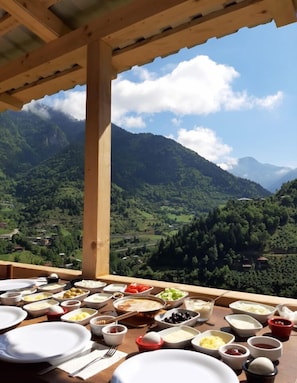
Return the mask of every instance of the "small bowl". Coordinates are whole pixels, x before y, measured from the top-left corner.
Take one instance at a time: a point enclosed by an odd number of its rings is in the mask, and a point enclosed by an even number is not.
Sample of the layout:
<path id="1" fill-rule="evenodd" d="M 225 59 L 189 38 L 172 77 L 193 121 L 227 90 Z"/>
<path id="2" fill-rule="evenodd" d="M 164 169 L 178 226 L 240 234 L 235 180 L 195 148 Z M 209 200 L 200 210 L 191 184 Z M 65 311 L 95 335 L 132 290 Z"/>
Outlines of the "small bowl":
<path id="1" fill-rule="evenodd" d="M 226 314 L 225 319 L 231 328 L 241 337 L 245 338 L 256 335 L 257 332 L 263 328 L 263 325 L 257 320 L 251 316 L 250 315 L 242 314 L 230 314 L 232 315 L 227 315 Z"/>
<path id="2" fill-rule="evenodd" d="M 114 319 L 114 322 L 109 323 L 115 325 L 116 323 L 116 318 L 115 316 L 107 315 L 100 315 L 102 316 L 98 316 L 91 318 L 90 323 L 91 331 L 94 335 L 98 336 L 102 336 L 102 329 L 107 325 L 106 323 L 102 323 L 102 321 L 113 319 Z"/>
<path id="3" fill-rule="evenodd" d="M 39 292 L 40 291 L 47 292 L 53 293 L 51 294 L 57 293 L 63 290 L 66 285 L 64 282 L 64 284 L 56 283 L 49 283 L 51 284 L 42 285 L 38 287 Z"/>
<path id="4" fill-rule="evenodd" d="M 106 283 L 98 280 L 82 280 L 74 283 L 75 288 L 76 287 L 83 288 L 88 290 L 93 294 L 100 291 L 101 289 L 107 285 Z"/>
<path id="5" fill-rule="evenodd" d="M 199 313 L 190 310 L 179 308 L 173 308 L 164 313 L 160 313 L 155 316 L 154 318 L 159 327 L 162 328 L 175 327 L 183 325 L 191 326 L 195 326 L 199 317 Z"/>
<path id="6" fill-rule="evenodd" d="M 61 316 L 61 320 L 66 322 L 75 323 L 79 324 L 84 325 L 88 324 L 89 322 L 98 312 L 97 310 L 89 308 L 81 308 L 74 310 L 65 314 Z"/>
<path id="7" fill-rule="evenodd" d="M 84 301 L 85 305 L 89 307 L 98 309 L 106 305 L 112 298 L 112 294 L 102 293 L 96 293 L 84 298 L 83 303 Z"/>
<path id="8" fill-rule="evenodd" d="M 29 303 L 23 306 L 23 309 L 27 311 L 32 317 L 36 317 L 41 316 L 46 314 L 49 308 L 53 306 L 57 306 L 59 304 L 56 300 L 52 299 L 46 299 L 48 300 L 43 300 L 35 302 Z"/>
<path id="9" fill-rule="evenodd" d="M 127 327 L 121 324 L 110 324 L 108 325 L 103 327 L 102 330 L 103 337 L 106 344 L 110 346 L 116 346 L 120 345 L 123 341 L 127 332 Z"/>
<path id="10" fill-rule="evenodd" d="M 233 342 L 235 338 L 232 334 L 218 330 L 207 330 L 191 339 L 191 343 L 194 349 L 201 352 L 212 356 L 219 357 L 219 348 L 222 346 Z"/>
<path id="11" fill-rule="evenodd" d="M 109 284 L 103 288 L 103 291 L 109 293 L 113 293 L 111 294 L 118 292 L 124 292 L 127 286 L 126 284 Z"/>
<path id="12" fill-rule="evenodd" d="M 283 353 L 283 346 L 281 342 L 277 339 L 269 336 L 254 336 L 247 339 L 247 347 L 249 348 L 251 356 L 254 358 L 263 357 L 269 358 L 273 362 L 277 361 L 281 357 Z"/>
<path id="13" fill-rule="evenodd" d="M 81 304 L 81 301 L 79 300 L 74 299 L 72 300 L 68 300 L 61 302 L 61 306 L 67 310 L 67 312 L 69 312 L 80 308 Z"/>
<path id="14" fill-rule="evenodd" d="M 81 301 L 89 295 L 90 291 L 84 289 L 73 287 L 71 289 L 65 290 L 61 292 L 57 293 L 53 295 L 53 298 L 60 302 L 62 302 L 68 300 L 79 300 Z"/>
<path id="15" fill-rule="evenodd" d="M 64 308 L 60 306 L 55 306 L 51 309 L 50 307 L 48 310 L 46 315 L 47 315 L 48 322 L 49 321 L 59 321 L 63 314 L 64 315 L 68 311 Z M 62 311 L 60 313 L 52 311 L 53 310 L 57 307 L 61 307 Z"/>
<path id="16" fill-rule="evenodd" d="M 292 321 L 291 320 L 279 317 L 280 318 L 274 317 L 276 318 L 272 318 L 268 319 L 268 325 L 271 331 L 272 335 L 276 337 L 281 339 L 285 339 L 289 338 L 294 325 Z"/>
<path id="17" fill-rule="evenodd" d="M 182 326 L 174 327 L 170 327 L 160 331 L 159 334 L 163 339 L 164 341 L 164 346 L 170 348 L 183 348 L 189 345 L 190 345 L 192 339 L 199 334 L 200 334 L 200 331 L 192 327 L 184 325 L 180 325 Z"/>
<path id="18" fill-rule="evenodd" d="M 140 352 L 152 351 L 160 349 L 163 346 L 164 342 L 163 338 L 161 337 L 159 333 L 158 333 L 150 332 L 152 333 L 147 333 L 147 334 L 143 336 L 139 336 L 136 340 L 136 343 Z M 154 339 L 154 337 L 156 338 L 155 341 L 146 340 L 146 337 L 151 334 Z"/>
<path id="19" fill-rule="evenodd" d="M 6 292 L 0 295 L 1 303 L 4 305 L 15 305 L 22 300 L 22 294 L 21 292 L 17 292 L 9 291 L 10 292 Z"/>
<path id="20" fill-rule="evenodd" d="M 233 313 L 244 314 L 245 314 L 249 315 L 253 317 L 261 323 L 263 323 L 267 322 L 268 318 L 275 313 L 276 309 L 275 307 L 263 304 L 250 301 L 234 301 L 236 302 L 232 302 L 229 306 L 231 309 Z"/>
<path id="21" fill-rule="evenodd" d="M 124 291 L 123 291 L 125 295 L 129 296 L 145 296 L 150 294 L 154 287 L 143 284 L 137 283 L 131 283 L 126 287 Z"/>
<path id="22" fill-rule="evenodd" d="M 161 293 L 156 294 L 156 297 L 163 299 L 166 303 L 166 307 L 169 308 L 175 308 L 181 305 L 186 297 L 188 296 L 188 292 L 173 288 L 164 288 L 166 289 L 160 292 Z M 172 299 L 172 295 L 176 292 L 178 292 L 178 294 L 175 294 L 179 297 L 178 298 L 174 299 Z"/>
<path id="23" fill-rule="evenodd" d="M 60 279 L 58 275 L 54 273 L 52 273 L 52 274 L 46 277 L 47 283 L 50 284 L 54 283 L 58 283 Z"/>
<path id="24" fill-rule="evenodd" d="M 214 300 L 210 298 L 201 296 L 192 296 L 190 297 L 186 297 L 184 300 L 185 307 L 189 310 L 195 311 L 196 312 L 200 314 L 198 320 L 198 322 L 205 322 L 209 320 L 213 312 L 214 306 Z"/>
<path id="25" fill-rule="evenodd" d="M 49 292 L 37 292 L 37 293 L 26 295 L 22 297 L 23 301 L 26 303 L 30 303 L 39 301 L 52 298 L 53 296 L 53 294 Z"/>
<path id="26" fill-rule="evenodd" d="M 243 363 L 243 366 L 242 366 L 246 376 L 247 380 L 248 383 L 273 383 L 278 372 L 278 370 L 276 366 L 274 366 L 274 368 L 273 372 L 266 374 L 259 374 L 249 371 L 249 366 L 252 361 L 247 361 Z"/>
<path id="27" fill-rule="evenodd" d="M 219 354 L 224 363 L 226 364 L 234 370 L 242 370 L 242 366 L 244 362 L 246 362 L 250 354 L 250 352 L 248 348 L 243 345 L 234 343 L 230 343 L 232 344 L 226 344 L 220 347 L 219 350 Z"/>

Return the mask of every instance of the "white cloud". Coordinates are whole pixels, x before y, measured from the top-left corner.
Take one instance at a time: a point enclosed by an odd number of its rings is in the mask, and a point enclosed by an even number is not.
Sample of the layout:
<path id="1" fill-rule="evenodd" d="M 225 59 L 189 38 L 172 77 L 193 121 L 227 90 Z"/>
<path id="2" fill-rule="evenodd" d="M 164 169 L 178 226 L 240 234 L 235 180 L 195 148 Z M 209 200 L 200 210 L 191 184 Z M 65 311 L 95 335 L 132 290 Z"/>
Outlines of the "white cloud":
<path id="1" fill-rule="evenodd" d="M 29 111 L 39 116 L 44 119 L 49 119 L 50 117 L 50 116 L 46 107 L 44 107 L 38 102 L 34 100 L 32 102 L 23 106 L 22 110 L 27 111 Z"/>
<path id="2" fill-rule="evenodd" d="M 142 128 L 146 125 L 144 120 L 150 118 L 155 114 L 165 112 L 173 114 L 174 122 L 186 115 L 206 115 L 222 111 L 243 110 L 255 108 L 261 108 L 270 109 L 279 104 L 283 97 L 282 92 L 260 98 L 248 94 L 246 90 L 234 91 L 232 87 L 234 81 L 239 77 L 239 73 L 231 66 L 216 63 L 207 56 L 199 55 L 187 61 L 182 61 L 166 73 L 163 72 L 164 68 L 159 68 L 159 75 L 143 67 L 135 67 L 128 73 L 119 75 L 117 79 L 112 82 L 112 122 L 126 128 Z M 85 118 L 85 101 L 86 97 L 84 88 L 79 87 L 67 92 L 61 92 L 51 97 L 46 97 L 40 101 L 71 115 L 75 118 L 80 120 Z M 127 77 L 136 79 L 134 82 Z"/>
<path id="3" fill-rule="evenodd" d="M 184 146 L 196 152 L 201 156 L 206 159 L 216 164 L 226 171 L 236 164 L 237 161 L 238 160 L 231 156 L 232 148 L 222 142 L 215 132 L 210 129 L 203 127 L 196 127 L 190 130 L 180 129 L 178 133 L 176 140 L 178 142 Z"/>

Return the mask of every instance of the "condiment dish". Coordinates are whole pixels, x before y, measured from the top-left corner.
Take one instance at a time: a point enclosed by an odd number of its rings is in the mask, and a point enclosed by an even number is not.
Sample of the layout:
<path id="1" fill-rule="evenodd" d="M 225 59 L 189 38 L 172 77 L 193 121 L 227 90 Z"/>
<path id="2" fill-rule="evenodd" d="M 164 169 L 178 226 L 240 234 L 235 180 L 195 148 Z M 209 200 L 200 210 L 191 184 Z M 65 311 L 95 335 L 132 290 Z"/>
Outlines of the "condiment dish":
<path id="1" fill-rule="evenodd" d="M 294 324 L 291 320 L 284 318 L 278 317 L 274 317 L 276 318 L 269 318 L 268 321 L 268 325 L 271 331 L 272 335 L 278 338 L 283 339 L 289 338 L 291 334 Z"/>
<path id="2" fill-rule="evenodd" d="M 79 324 L 84 325 L 88 324 L 91 318 L 95 316 L 98 312 L 97 310 L 89 308 L 80 308 L 75 310 L 74 310 L 65 314 L 61 316 L 61 320 L 66 322 L 75 323 Z"/>
<path id="3" fill-rule="evenodd" d="M 81 306 L 81 301 L 76 299 L 71 299 L 69 300 L 63 301 L 61 302 L 61 306 L 67 310 L 67 312 L 69 312 L 80 308 Z"/>
<path id="4" fill-rule="evenodd" d="M 99 315 L 101 316 L 96 316 L 92 318 L 91 317 L 90 323 L 91 331 L 94 335 L 98 336 L 102 336 L 102 329 L 107 325 L 106 321 L 113 320 L 113 321 L 109 323 L 115 325 L 116 323 L 116 318 L 115 316 L 107 315 Z"/>
<path id="5" fill-rule="evenodd" d="M 82 280 L 74 283 L 75 288 L 76 287 L 85 289 L 90 291 L 91 295 L 100 291 L 107 285 L 105 282 L 98 280 Z"/>
<path id="6" fill-rule="evenodd" d="M 236 302 L 232 302 L 229 306 L 233 313 L 241 314 L 245 314 L 249 315 L 253 317 L 261 323 L 263 323 L 267 322 L 268 318 L 274 314 L 276 310 L 276 308 L 275 307 L 260 303 L 258 303 L 250 301 L 234 301 Z"/>
<path id="7" fill-rule="evenodd" d="M 127 327 L 121 324 L 111 324 L 102 328 L 102 332 L 105 343 L 110 346 L 116 346 L 120 345 L 123 341 L 127 332 Z"/>
<path id="8" fill-rule="evenodd" d="M 165 312 L 159 313 L 154 317 L 155 321 L 158 325 L 161 328 L 176 327 L 182 325 L 193 326 L 196 324 L 199 317 L 199 313 L 190 310 L 179 308 L 174 308 Z"/>
<path id="9" fill-rule="evenodd" d="M 251 316 L 246 314 L 230 314 L 232 315 L 227 315 L 226 314 L 225 319 L 234 332 L 240 337 L 244 337 L 242 338 L 253 336 L 260 330 L 263 328 L 263 325 L 257 320 Z"/>
<path id="10" fill-rule="evenodd" d="M 106 305 L 112 298 L 112 294 L 104 293 L 96 293 L 86 297 L 83 301 L 85 305 L 89 307 L 98 309 Z"/>
<path id="11" fill-rule="evenodd" d="M 175 288 L 165 288 L 165 289 L 157 294 L 156 293 L 156 297 L 163 299 L 166 303 L 166 307 L 169 308 L 175 308 L 181 305 L 186 297 L 188 296 L 188 292 L 180 290 L 181 289 Z"/>
<path id="12" fill-rule="evenodd" d="M 241 370 L 242 368 L 243 363 L 247 361 L 250 354 L 250 352 L 248 348 L 241 344 L 231 343 L 223 345 L 219 349 L 219 354 L 224 363 L 225 363 L 234 370 Z"/>
<path id="13" fill-rule="evenodd" d="M 195 350 L 212 356 L 219 357 L 219 348 L 222 346 L 233 342 L 235 338 L 232 334 L 218 330 L 207 330 L 194 337 L 191 341 L 192 346 Z"/>
<path id="14" fill-rule="evenodd" d="M 283 352 L 283 347 L 282 342 L 275 338 L 270 336 L 254 336 L 247 339 L 247 347 L 249 348 L 251 356 L 254 358 L 260 357 L 264 357 L 268 358 L 273 362 L 278 360 L 282 356 Z"/>
<path id="15" fill-rule="evenodd" d="M 5 305 L 15 305 L 22 300 L 22 294 L 21 292 L 13 291 L 9 291 L 0 295 L 0 299 L 2 304 Z"/>
<path id="16" fill-rule="evenodd" d="M 200 331 L 192 327 L 185 325 L 179 325 L 181 326 L 174 327 L 170 327 L 159 331 L 159 335 L 163 338 L 164 342 L 164 347 L 173 348 L 183 348 L 189 345 L 190 344 L 192 339 L 199 334 L 200 334 Z"/>

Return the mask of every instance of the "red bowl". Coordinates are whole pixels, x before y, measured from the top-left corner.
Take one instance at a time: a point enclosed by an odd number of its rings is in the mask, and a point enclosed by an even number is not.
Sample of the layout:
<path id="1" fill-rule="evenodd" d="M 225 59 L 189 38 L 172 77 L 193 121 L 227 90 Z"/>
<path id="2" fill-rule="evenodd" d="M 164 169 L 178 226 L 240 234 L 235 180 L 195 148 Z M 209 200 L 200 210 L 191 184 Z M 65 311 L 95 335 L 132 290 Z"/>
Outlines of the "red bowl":
<path id="1" fill-rule="evenodd" d="M 280 317 L 276 317 L 274 318 L 269 318 L 268 321 L 268 325 L 271 331 L 272 335 L 279 338 L 287 338 L 290 336 L 293 326 L 293 322 L 287 319 Z"/>
<path id="2" fill-rule="evenodd" d="M 137 343 L 140 352 L 157 350 L 161 348 L 163 346 L 164 342 L 165 341 L 161 338 L 160 342 L 158 343 L 150 343 L 143 341 L 143 336 L 139 336 L 136 340 L 136 345 Z"/>
<path id="3" fill-rule="evenodd" d="M 47 313 L 47 317 L 48 321 L 59 321 L 62 315 L 63 315 L 68 312 L 68 310 L 62 307 L 63 308 L 63 312 L 61 313 L 55 313 L 48 311 Z"/>

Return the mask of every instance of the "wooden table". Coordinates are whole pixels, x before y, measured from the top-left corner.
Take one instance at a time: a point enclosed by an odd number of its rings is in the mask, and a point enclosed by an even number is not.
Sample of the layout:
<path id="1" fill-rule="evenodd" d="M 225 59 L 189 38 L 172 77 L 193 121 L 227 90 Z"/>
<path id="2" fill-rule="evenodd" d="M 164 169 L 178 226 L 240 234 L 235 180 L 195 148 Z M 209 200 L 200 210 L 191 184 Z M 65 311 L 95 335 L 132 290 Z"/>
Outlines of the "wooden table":
<path id="1" fill-rule="evenodd" d="M 1 381 L 5 383 L 42 383 L 46 382 L 55 383 L 65 383 L 69 382 L 76 383 L 83 381 L 78 378 L 71 378 L 63 371 L 56 369 L 44 375 L 40 376 L 36 373 L 49 365 L 47 363 L 25 364 L 17 364 L 4 362 L 0 362 L 0 371 Z M 297 332 L 293 331 L 291 336 L 288 341 L 283 342 L 284 349 L 284 353 L 279 363 L 278 368 L 279 372 L 274 383 L 296 383 L 297 379 L 297 362 L 296 358 L 297 342 Z M 210 321 L 201 325 L 197 324 L 196 328 L 202 331 L 209 329 L 222 329 L 226 331 L 231 331 L 227 323 L 224 319 L 225 315 L 231 313 L 230 309 L 224 307 L 216 306 Z M 132 327 L 130 326 L 124 342 L 119 349 L 127 353 L 130 358 L 134 354 L 138 353 L 138 349 L 135 340 L 139 335 L 142 335 L 155 325 L 142 327 Z M 109 383 L 114 369 L 124 360 L 86 380 L 89 383 Z M 35 323 L 47 321 L 47 316 L 26 319 L 18 326 L 24 326 Z M 115 314 L 113 310 L 112 304 L 109 304 L 98 311 L 101 313 Z M 247 381 L 243 372 L 238 376 L 239 382 L 243 383 Z M 258 334 L 269 334 L 269 330 L 266 325 Z M 93 340 L 103 343 L 102 338 L 93 338 Z M 236 342 L 244 343 L 242 339 L 236 339 Z"/>

